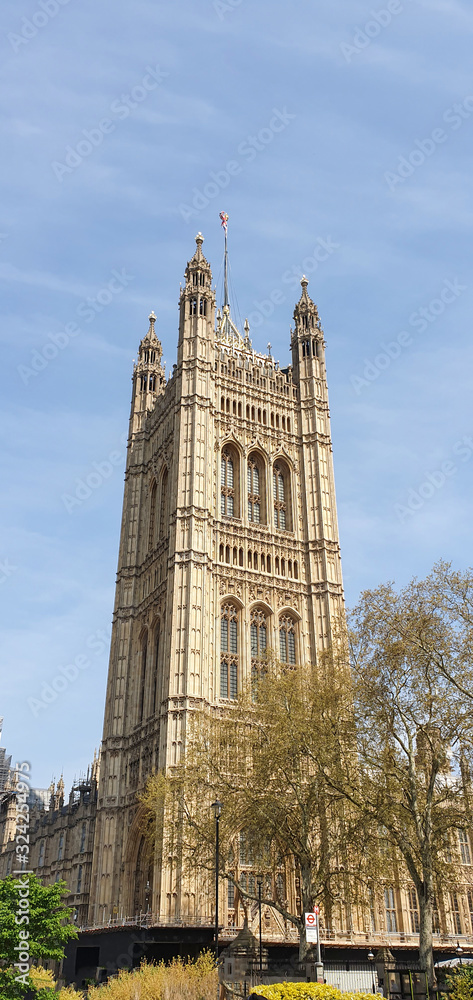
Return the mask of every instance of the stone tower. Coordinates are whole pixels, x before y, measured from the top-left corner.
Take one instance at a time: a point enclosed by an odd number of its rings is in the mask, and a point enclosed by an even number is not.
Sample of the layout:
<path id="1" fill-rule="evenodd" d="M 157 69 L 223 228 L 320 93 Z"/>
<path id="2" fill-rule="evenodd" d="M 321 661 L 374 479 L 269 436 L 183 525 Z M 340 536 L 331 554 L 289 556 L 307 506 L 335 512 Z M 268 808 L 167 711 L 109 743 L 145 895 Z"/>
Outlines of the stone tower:
<path id="1" fill-rule="evenodd" d="M 134 371 L 118 573 L 104 727 L 89 923 L 98 923 L 116 915 L 130 916 L 148 908 L 162 920 L 201 915 L 199 901 L 181 890 L 176 871 L 153 869 L 146 859 L 136 795 L 152 769 L 178 761 L 189 715 L 202 702 L 220 706 L 233 700 L 267 648 L 287 663 L 316 662 L 318 651 L 331 641 L 331 624 L 343 601 L 323 334 L 316 306 L 308 295 L 305 277 L 291 332 L 292 364 L 283 368 L 270 356 L 253 351 L 246 322 L 243 334 L 235 327 L 227 304 L 217 313 L 211 270 L 202 250 L 203 238 L 199 233 L 181 292 L 177 363 L 166 383 L 153 313 Z"/>

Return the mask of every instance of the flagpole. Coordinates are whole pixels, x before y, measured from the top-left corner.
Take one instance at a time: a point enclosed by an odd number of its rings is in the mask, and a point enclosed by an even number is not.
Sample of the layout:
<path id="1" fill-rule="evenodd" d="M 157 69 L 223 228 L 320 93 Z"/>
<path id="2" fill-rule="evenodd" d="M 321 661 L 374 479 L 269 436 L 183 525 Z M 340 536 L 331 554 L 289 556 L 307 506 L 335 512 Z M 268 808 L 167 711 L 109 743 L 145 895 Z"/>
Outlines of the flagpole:
<path id="1" fill-rule="evenodd" d="M 223 229 L 224 227 L 225 239 L 224 262 L 224 302 L 223 306 L 224 308 L 229 306 L 228 284 L 228 253 L 227 236 L 228 218 L 228 214 L 222 211 L 219 215 Z"/>
<path id="2" fill-rule="evenodd" d="M 228 288 L 228 259 L 227 236 L 227 229 L 225 226 L 225 241 L 224 264 L 224 307 L 229 305 Z"/>

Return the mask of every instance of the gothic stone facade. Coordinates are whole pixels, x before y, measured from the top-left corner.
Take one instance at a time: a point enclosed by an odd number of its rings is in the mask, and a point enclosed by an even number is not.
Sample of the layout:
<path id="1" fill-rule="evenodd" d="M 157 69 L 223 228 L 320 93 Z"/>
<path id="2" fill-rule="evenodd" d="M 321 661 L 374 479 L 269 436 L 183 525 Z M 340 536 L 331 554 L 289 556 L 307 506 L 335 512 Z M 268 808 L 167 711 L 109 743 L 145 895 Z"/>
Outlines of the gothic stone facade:
<path id="1" fill-rule="evenodd" d="M 135 365 L 116 597 L 103 738 L 90 911 L 91 922 L 149 907 L 161 919 L 210 915 L 211 900 L 197 897 L 195 888 L 180 886 L 172 869 L 149 870 L 143 862 L 143 844 L 135 795 L 153 768 L 170 766 L 178 761 L 190 713 L 200 704 L 219 706 L 234 698 L 251 671 L 251 657 L 270 647 L 287 662 L 316 661 L 318 650 L 330 643 L 332 622 L 343 602 L 323 334 L 316 306 L 308 296 L 306 279 L 294 315 L 291 365 L 282 369 L 272 357 L 252 350 L 247 325 L 242 336 L 232 322 L 228 306 L 217 313 L 210 267 L 202 252 L 203 239 L 199 233 L 181 292 L 177 364 L 167 384 L 161 365 L 162 349 L 155 332 L 154 313 Z"/>
<path id="2" fill-rule="evenodd" d="M 62 785 L 50 788 L 49 809 L 39 801 L 32 804 L 30 838 L 32 868 L 47 882 L 65 878 L 79 926 L 98 927 L 148 912 L 154 924 L 212 923 L 212 901 L 196 882 L 185 885 L 170 865 L 151 867 L 146 856 L 136 795 L 152 769 L 174 764 L 179 758 L 190 713 L 202 704 L 221 707 L 230 703 L 266 648 L 288 662 L 317 661 L 318 652 L 330 643 L 332 624 L 343 603 L 323 335 L 318 315 L 304 279 L 291 334 L 292 364 L 282 369 L 272 357 L 252 351 L 247 324 L 242 336 L 232 322 L 228 307 L 216 313 L 210 273 L 199 234 L 180 297 L 178 359 L 169 382 L 165 380 L 153 313 L 135 365 L 116 597 L 100 771 L 96 760 L 86 782 L 78 783 L 65 805 Z M 402 872 L 394 885 L 378 884 L 363 910 L 340 903 L 329 928 L 324 924 L 323 941 L 350 947 L 418 946 L 418 906 L 414 888 Z M 452 850 L 459 862 L 458 882 L 439 895 L 435 923 L 437 949 L 473 944 L 473 858 L 469 831 L 460 831 Z M 15 867 L 15 789 L 8 779 L 0 795 L 0 879 Z M 224 929 L 243 925 L 243 911 L 231 886 L 221 896 L 220 922 Z M 262 916 L 265 942 L 294 941 L 294 934 L 268 908 Z M 254 883 L 251 859 L 239 854 L 239 877 Z M 249 919 L 255 928 L 258 916 L 253 907 Z M 297 884 L 287 890 L 297 895 Z"/>

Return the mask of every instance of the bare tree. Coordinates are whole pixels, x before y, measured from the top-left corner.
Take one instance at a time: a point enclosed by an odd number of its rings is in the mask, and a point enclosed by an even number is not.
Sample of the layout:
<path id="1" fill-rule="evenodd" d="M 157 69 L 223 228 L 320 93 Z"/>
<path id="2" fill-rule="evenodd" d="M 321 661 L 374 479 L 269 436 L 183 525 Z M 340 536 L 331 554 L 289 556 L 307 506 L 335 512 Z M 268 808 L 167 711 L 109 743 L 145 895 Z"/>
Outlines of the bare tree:
<path id="1" fill-rule="evenodd" d="M 326 718 L 332 733 L 332 754 L 324 771 L 326 782 L 355 808 L 374 839 L 387 841 L 402 858 L 418 895 L 420 924 L 419 948 L 421 966 L 426 969 L 431 985 L 435 982 L 432 947 L 432 925 L 435 885 L 453 879 L 457 855 L 450 860 L 453 839 L 467 823 L 469 773 L 473 728 L 471 705 L 471 620 L 468 609 L 471 605 L 472 577 L 454 575 L 445 564 L 439 564 L 425 581 L 414 580 L 400 594 L 389 584 L 364 593 L 350 620 L 351 630 L 344 655 L 351 660 L 352 684 L 346 711 Z"/>
<path id="2" fill-rule="evenodd" d="M 325 914 L 330 914 L 333 903 L 345 890 L 348 870 L 360 871 L 364 846 L 357 819 L 341 793 L 325 781 L 320 760 L 327 760 L 323 711 L 324 684 L 317 669 L 309 667 L 288 668 L 272 662 L 260 676 L 257 687 L 221 712 L 207 708 L 196 714 L 183 761 L 168 777 L 154 776 L 149 780 L 144 799 L 148 814 L 156 816 L 163 807 L 163 793 L 173 805 L 174 815 L 179 824 L 183 865 L 189 870 L 212 873 L 214 864 L 214 827 L 209 805 L 217 796 L 224 804 L 220 825 L 220 874 L 235 885 L 242 901 L 258 900 L 256 884 L 244 883 L 237 873 L 240 835 L 244 840 L 244 850 L 262 884 L 262 901 L 298 929 L 301 961 L 307 953 L 304 916 L 318 902 L 323 903 Z"/>

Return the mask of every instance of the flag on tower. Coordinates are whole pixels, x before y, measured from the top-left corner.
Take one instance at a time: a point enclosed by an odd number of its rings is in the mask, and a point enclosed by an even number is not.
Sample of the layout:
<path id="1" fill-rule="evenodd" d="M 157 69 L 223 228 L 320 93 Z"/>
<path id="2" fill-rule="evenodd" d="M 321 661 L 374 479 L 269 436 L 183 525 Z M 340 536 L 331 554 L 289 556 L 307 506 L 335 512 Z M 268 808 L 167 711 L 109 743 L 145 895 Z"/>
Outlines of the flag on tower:
<path id="1" fill-rule="evenodd" d="M 220 212 L 219 216 L 221 220 L 221 224 L 225 231 L 226 232 L 227 232 L 228 222 L 229 217 L 228 214 L 222 211 L 223 212 Z"/>

